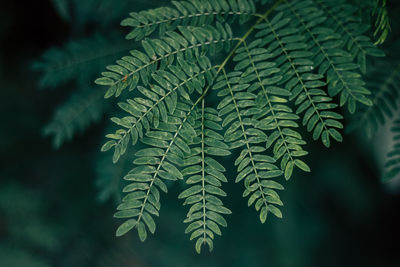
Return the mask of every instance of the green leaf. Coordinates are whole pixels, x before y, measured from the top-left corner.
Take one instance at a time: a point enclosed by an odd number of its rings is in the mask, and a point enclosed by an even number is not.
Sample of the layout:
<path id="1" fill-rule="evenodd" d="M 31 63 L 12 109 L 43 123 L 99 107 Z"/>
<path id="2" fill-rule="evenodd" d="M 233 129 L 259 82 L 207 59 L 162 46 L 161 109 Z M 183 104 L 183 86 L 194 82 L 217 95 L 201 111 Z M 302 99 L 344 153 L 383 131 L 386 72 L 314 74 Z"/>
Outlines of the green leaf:
<path id="1" fill-rule="evenodd" d="M 225 149 L 218 148 L 214 147 L 206 147 L 205 149 L 205 153 L 209 155 L 218 156 L 227 156 L 231 154 L 231 152 Z"/>
<path id="2" fill-rule="evenodd" d="M 268 211 L 269 211 L 277 217 L 280 218 L 282 218 L 282 214 L 280 210 L 276 207 L 272 205 L 268 205 Z"/>
<path id="3" fill-rule="evenodd" d="M 116 236 L 118 237 L 123 235 L 125 234 L 134 227 L 137 223 L 138 222 L 134 219 L 129 219 L 119 226 L 116 232 Z"/>
<path id="4" fill-rule="evenodd" d="M 106 77 L 102 77 L 97 79 L 96 78 L 95 83 L 99 85 L 104 85 L 109 86 L 114 84 L 114 80 L 111 79 Z"/>
<path id="5" fill-rule="evenodd" d="M 284 175 L 286 180 L 288 180 L 291 176 L 293 171 L 294 163 L 293 161 L 289 161 L 286 166 L 285 168 Z"/>
<path id="6" fill-rule="evenodd" d="M 181 193 L 178 197 L 179 199 L 186 198 L 190 196 L 200 192 L 202 190 L 202 186 L 198 185 L 194 185 L 196 186 L 193 186 L 187 189 Z"/>
<path id="7" fill-rule="evenodd" d="M 156 227 L 155 223 L 152 217 L 147 212 L 143 212 L 142 215 L 143 219 L 147 226 L 149 230 L 152 234 L 154 234 Z"/>
<path id="8" fill-rule="evenodd" d="M 108 141 L 102 146 L 101 151 L 103 152 L 107 151 L 112 148 L 112 147 L 116 145 L 116 141 L 112 140 L 111 140 L 109 141 Z"/>
<path id="9" fill-rule="evenodd" d="M 201 252 L 201 247 L 203 244 L 205 240 L 203 238 L 199 238 L 196 242 L 195 247 L 197 253 L 200 254 Z"/>
<path id="10" fill-rule="evenodd" d="M 294 161 L 295 165 L 301 169 L 306 172 L 310 172 L 311 171 L 309 166 L 305 163 L 302 161 L 298 159 L 295 159 Z"/>
<path id="11" fill-rule="evenodd" d="M 137 225 L 138 234 L 141 241 L 144 242 L 147 237 L 147 232 L 145 226 L 143 222 L 139 222 Z"/>
<path id="12" fill-rule="evenodd" d="M 263 223 L 264 224 L 266 220 L 268 212 L 267 207 L 265 207 L 265 206 L 261 208 L 260 215 L 259 214 L 260 218 L 261 223 Z"/>
<path id="13" fill-rule="evenodd" d="M 179 179 L 183 179 L 183 176 L 181 172 L 173 165 L 167 162 L 166 162 L 161 166 L 168 172 L 173 176 Z"/>

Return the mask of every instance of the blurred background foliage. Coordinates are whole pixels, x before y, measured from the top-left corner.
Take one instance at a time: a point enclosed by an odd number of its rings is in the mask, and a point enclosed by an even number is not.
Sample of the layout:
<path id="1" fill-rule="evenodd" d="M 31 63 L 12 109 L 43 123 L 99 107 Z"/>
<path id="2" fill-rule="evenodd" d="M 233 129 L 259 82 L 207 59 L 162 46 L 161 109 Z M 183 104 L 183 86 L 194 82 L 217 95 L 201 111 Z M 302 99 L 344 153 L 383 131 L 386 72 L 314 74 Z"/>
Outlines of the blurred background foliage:
<path id="1" fill-rule="evenodd" d="M 101 266 L 247 266 L 400 266 L 398 254 L 400 235 L 400 185 L 399 177 L 386 184 L 379 182 L 385 156 L 391 147 L 390 121 L 375 134 L 372 140 L 358 138 L 364 131 L 345 136 L 345 141 L 328 150 L 317 143 L 310 142 L 308 162 L 313 170 L 310 175 L 297 175 L 288 183 L 282 197 L 285 203 L 283 219 L 270 218 L 265 225 L 260 225 L 255 211 L 247 208 L 245 199 L 241 197 L 243 187 L 228 183 L 225 188 L 230 193 L 225 202 L 234 213 L 228 218 L 229 227 L 224 230 L 223 237 L 216 240 L 214 252 L 197 255 L 184 233 L 185 210 L 176 198 L 181 190 L 179 185 L 171 186 L 169 194 L 162 196 L 162 208 L 156 233 L 142 244 L 134 234 L 115 239 L 116 221 L 112 216 L 119 196 L 121 178 L 132 161 L 127 156 L 116 165 L 112 164 L 110 154 L 98 153 L 105 133 L 110 131 L 109 117 L 117 112 L 115 103 L 104 101 L 102 88 L 96 87 L 93 81 L 105 66 L 137 45 L 123 38 L 125 33 L 118 22 L 130 12 L 158 6 L 169 1 L 123 0 L 49 0 L 44 1 L 7 1 L 0 10 L 0 117 L 0 267 Z M 389 1 L 392 32 L 388 40 L 382 47 L 391 60 L 388 64 L 377 62 L 372 63 L 382 69 L 389 69 L 398 64 L 399 22 L 400 2 Z M 376 74 L 376 68 L 368 78 L 379 82 L 382 74 Z"/>

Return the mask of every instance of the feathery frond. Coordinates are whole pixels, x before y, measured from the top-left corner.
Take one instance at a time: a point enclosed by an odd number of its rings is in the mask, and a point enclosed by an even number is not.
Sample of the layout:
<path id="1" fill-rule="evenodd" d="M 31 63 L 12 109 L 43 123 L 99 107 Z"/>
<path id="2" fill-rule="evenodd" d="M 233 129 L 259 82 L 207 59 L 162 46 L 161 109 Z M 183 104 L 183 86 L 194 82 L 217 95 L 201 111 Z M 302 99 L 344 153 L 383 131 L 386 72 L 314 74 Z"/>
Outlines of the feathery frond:
<path id="1" fill-rule="evenodd" d="M 190 239 L 197 239 L 195 247 L 197 252 L 200 253 L 202 244 L 208 244 L 210 252 L 213 248 L 213 244 L 214 234 L 221 235 L 220 226 L 227 227 L 227 222 L 221 214 L 231 214 L 230 210 L 224 206 L 220 198 L 227 195 L 221 188 L 222 182 L 228 182 L 224 174 L 225 168 L 216 160 L 212 157 L 219 156 L 227 156 L 231 154 L 228 145 L 224 143 L 222 135 L 216 132 L 222 129 L 220 125 L 222 119 L 218 116 L 218 112 L 214 109 L 209 107 L 205 107 L 203 98 L 201 108 L 201 113 L 196 115 L 195 130 L 193 137 L 191 148 L 191 152 L 184 160 L 184 167 L 182 174 L 189 177 L 185 180 L 189 187 L 178 196 L 185 199 L 184 205 L 191 205 L 184 222 L 189 224 L 184 233 L 191 233 Z"/>
<path id="2" fill-rule="evenodd" d="M 39 83 L 42 88 L 55 88 L 64 85 L 69 82 L 74 81 L 80 86 L 87 86 L 88 82 L 104 68 L 110 60 L 114 60 L 120 55 L 132 48 L 132 44 L 123 41 L 120 35 L 113 35 L 107 39 L 98 33 L 86 39 L 71 41 L 65 44 L 63 47 L 50 49 L 43 54 L 40 60 L 33 64 L 33 69 L 42 74 Z"/>
<path id="3" fill-rule="evenodd" d="M 384 125 L 387 119 L 388 118 L 392 118 L 394 113 L 398 108 L 398 103 L 400 88 L 400 64 L 396 65 L 384 63 L 376 62 L 372 71 L 367 74 L 368 84 L 371 89 L 372 93 L 373 106 L 368 107 L 360 111 L 349 126 L 348 131 L 361 127 L 366 133 L 368 138 L 371 138 L 376 133 L 380 126 Z"/>
<path id="4" fill-rule="evenodd" d="M 315 141 L 321 136 L 322 142 L 326 147 L 330 147 L 330 136 L 339 142 L 342 141 L 342 136 L 335 128 L 343 129 L 343 125 L 338 120 L 344 118 L 339 114 L 331 109 L 337 107 L 332 98 L 328 97 L 322 88 L 327 84 L 323 81 L 324 75 L 311 73 L 314 69 L 314 63 L 309 59 L 313 54 L 307 50 L 307 46 L 304 35 L 299 35 L 296 28 L 292 27 L 285 27 L 290 23 L 290 19 L 283 19 L 283 13 L 280 13 L 271 20 L 266 18 L 264 23 L 257 25 L 259 30 L 255 37 L 263 37 L 262 41 L 260 41 L 263 46 L 269 45 L 269 51 L 273 54 L 274 60 L 279 68 L 282 79 L 278 84 L 286 84 L 285 88 L 291 92 L 289 99 L 294 101 L 297 106 L 296 115 L 305 112 L 302 122 L 309 132 L 313 131 L 313 137 Z"/>
<path id="5" fill-rule="evenodd" d="M 233 0 L 172 1 L 172 6 L 131 13 L 121 24 L 133 28 L 126 38 L 141 41 L 142 49 L 132 50 L 107 68 L 95 82 L 108 87 L 105 98 L 118 97 L 127 87 L 130 91 L 118 105 L 127 115 L 110 119 L 120 128 L 107 136 L 108 140 L 102 147 L 102 151 L 113 149 L 113 162 L 117 162 L 125 153 L 130 143 L 135 146 L 139 141 L 146 146 L 135 153 L 134 166 L 124 178 L 131 182 L 123 190 L 126 194 L 114 217 L 126 219 L 117 230 L 118 237 L 135 228 L 141 240 L 145 241 L 148 232 L 154 233 L 156 227 L 154 217 L 158 216 L 160 207 L 160 190 L 167 193 L 167 184 L 183 179 L 188 186 L 179 196 L 189 208 L 185 222 L 189 224 L 186 229 L 199 254 L 205 243 L 212 250 L 215 235 L 221 235 L 220 226 L 228 225 L 223 215 L 231 213 L 220 198 L 226 195 L 221 183 L 229 181 L 224 175 L 225 167 L 219 163 L 218 157 L 229 157 L 236 149 L 240 153 L 233 163 L 237 168 L 236 182 L 244 181 L 244 195 L 259 213 L 260 222 L 264 223 L 269 212 L 282 219 L 282 202 L 277 191 L 285 189 L 278 179 L 289 180 L 299 169 L 307 173 L 311 169 L 303 159 L 308 153 L 303 147 L 307 144 L 300 132 L 302 123 L 315 140 L 321 139 L 323 146 L 330 147 L 333 139 L 341 143 L 343 125 L 339 107 L 346 105 L 350 114 L 355 113 L 358 104 L 361 110 L 356 116 L 369 109 L 392 109 L 380 104 L 380 96 L 369 90 L 363 76 L 367 69 L 367 56 L 379 57 L 384 55 L 368 37 L 368 27 L 362 24 L 355 8 L 343 0 L 277 0 L 272 6 L 271 1 Z M 397 90 L 384 84 L 383 96 L 397 96 Z M 267 8 L 263 14 L 256 13 L 256 7 Z M 248 26 L 247 31 L 242 32 L 243 27 L 230 27 L 239 24 Z M 239 23 L 233 22 L 239 16 Z M 208 101 L 211 94 L 213 101 Z"/>
<path id="6" fill-rule="evenodd" d="M 359 66 L 361 72 L 365 74 L 367 70 L 367 60 L 366 59 L 367 55 L 377 57 L 383 57 L 384 53 L 380 50 L 376 48 L 369 37 L 364 34 L 369 30 L 370 26 L 366 24 L 363 24 L 360 17 L 356 15 L 357 11 L 357 8 L 348 4 L 343 0 L 338 1 L 334 0 L 314 0 L 323 11 L 327 18 L 326 25 L 335 30 L 336 33 L 340 34 L 343 41 L 342 45 L 343 49 L 347 50 L 352 56 L 354 60 Z"/>
<path id="7" fill-rule="evenodd" d="M 387 160 L 384 167 L 385 168 L 384 173 L 382 179 L 383 182 L 387 182 L 394 178 L 400 174 L 400 120 L 396 119 L 393 124 L 393 128 L 392 126 L 391 131 L 394 135 L 393 138 L 393 145 L 392 149 L 387 155 Z"/>
<path id="8" fill-rule="evenodd" d="M 123 127 L 112 134 L 107 135 L 111 140 L 104 144 L 102 150 L 107 151 L 114 146 L 114 151 L 113 162 L 117 162 L 120 156 L 124 154 L 130 139 L 134 146 L 138 139 L 143 137 L 145 132 L 150 130 L 150 128 L 158 129 L 161 122 L 168 123 L 173 119 L 169 116 L 174 114 L 178 101 L 178 96 L 190 101 L 190 95 L 195 89 L 200 93 L 205 82 L 206 77 L 212 77 L 212 72 L 217 66 L 211 66 L 209 61 L 202 56 L 200 60 L 202 69 L 189 61 L 185 61 L 183 57 L 179 57 L 177 61 L 178 64 L 169 66 L 167 70 L 159 70 L 151 76 L 158 84 L 150 84 L 149 89 L 139 86 L 138 89 L 145 98 L 137 97 L 133 99 L 128 99 L 126 103 L 118 103 L 121 108 L 131 115 L 130 116 L 119 118 L 112 118 L 113 122 Z"/>
<path id="9" fill-rule="evenodd" d="M 203 26 L 213 24 L 215 21 L 232 23 L 236 17 L 239 17 L 241 23 L 246 22 L 255 13 L 255 7 L 252 1 L 246 0 L 191 0 L 189 1 L 173 1 L 171 2 L 174 7 L 162 7 L 139 12 L 133 12 L 129 14 L 130 16 L 121 22 L 121 26 L 129 26 L 133 28 L 131 32 L 125 37 L 128 39 L 134 39 L 138 41 L 150 35 L 157 30 L 160 37 L 164 36 L 165 33 L 173 31 L 177 28 L 188 25 L 193 26 Z"/>
<path id="10" fill-rule="evenodd" d="M 222 85 L 224 89 L 220 90 L 218 94 L 225 97 L 218 106 L 219 112 L 219 116 L 224 116 L 223 126 L 229 126 L 226 130 L 224 136 L 224 141 L 230 143 L 230 148 L 239 148 L 244 147 L 239 156 L 235 161 L 238 173 L 235 182 L 239 182 L 244 180 L 246 190 L 242 193 L 244 198 L 251 193 L 248 203 L 249 206 L 255 203 L 256 210 L 260 210 L 260 219 L 263 224 L 265 222 L 268 211 L 272 212 L 278 217 L 282 217 L 281 212 L 274 206 L 269 204 L 276 203 L 281 204 L 279 197 L 271 188 L 276 189 L 277 183 L 267 179 L 269 179 L 281 176 L 284 173 L 275 165 L 276 159 L 261 153 L 266 151 L 265 147 L 258 144 L 268 141 L 267 135 L 257 127 L 260 121 L 252 118 L 252 116 L 260 114 L 264 112 L 262 104 L 258 109 L 256 102 L 257 96 L 245 89 L 249 88 L 250 84 L 242 84 L 235 82 L 241 80 L 243 73 L 239 72 L 230 73 L 229 76 L 223 68 L 223 73 L 217 81 L 214 89 L 218 89 Z M 275 156 L 282 156 L 286 151 L 281 142 L 280 146 L 275 145 Z M 279 105 L 266 107 L 266 110 L 272 113 L 272 119 L 274 119 L 274 107 L 279 112 Z M 269 102 L 282 102 L 279 97 L 274 96 Z M 274 120 L 271 130 L 276 128 L 280 131 L 279 127 Z M 252 88 L 257 88 L 261 84 L 257 84 Z M 246 106 L 253 107 L 246 110 Z M 283 189 L 281 185 L 278 189 Z M 251 65 L 250 69 L 255 68 Z"/>
<path id="11" fill-rule="evenodd" d="M 84 90 L 79 90 L 73 94 L 67 101 L 57 108 L 50 122 L 44 127 L 43 132 L 45 136 L 52 136 L 52 140 L 54 148 L 58 148 L 65 142 L 71 140 L 76 133 L 82 132 L 91 124 L 99 121 L 102 117 L 105 109 L 108 104 L 104 102 L 103 98 L 104 92 L 101 88 L 92 88 Z"/>
<path id="12" fill-rule="evenodd" d="M 154 220 L 150 214 L 157 215 L 160 207 L 159 200 L 159 188 L 166 193 L 167 189 L 165 183 L 160 179 L 169 180 L 183 179 L 182 174 L 177 167 L 182 166 L 185 155 L 190 154 L 191 150 L 188 145 L 192 140 L 195 132 L 191 124 L 195 121 L 193 111 L 198 103 L 190 104 L 190 95 L 195 92 L 201 95 L 206 82 L 212 82 L 216 66 L 212 66 L 208 58 L 196 51 L 194 55 L 190 49 L 185 55 L 178 54 L 174 65 L 170 65 L 166 68 L 155 70 L 151 75 L 151 79 L 158 84 L 149 84 L 149 89 L 138 85 L 138 91 L 146 98 L 136 97 L 118 105 L 130 115 L 123 118 L 112 118 L 114 122 L 123 127 L 114 134 L 107 135 L 111 140 L 104 144 L 102 150 L 106 151 L 114 147 L 113 162 L 118 161 L 119 157 L 124 154 L 130 141 L 135 145 L 138 139 L 151 148 L 146 148 L 137 152 L 134 162 L 136 166 L 124 179 L 135 182 L 125 187 L 124 192 L 132 192 L 124 197 L 123 202 L 119 207 L 120 211 L 115 214 L 116 218 L 136 218 L 128 220 L 118 228 L 117 235 L 122 235 L 134 227 L 138 230 L 139 236 L 142 241 L 146 239 L 147 233 L 145 223 L 149 232 L 154 233 L 155 229 Z M 134 204 L 123 204 L 133 202 Z M 179 37 L 184 40 L 183 36 Z"/>
<path id="13" fill-rule="evenodd" d="M 169 116 L 170 120 L 166 123 L 162 122 L 159 124 L 158 131 L 149 131 L 140 141 L 151 147 L 140 150 L 135 153 L 136 157 L 134 161 L 135 166 L 123 179 L 133 182 L 122 190 L 128 194 L 122 199 L 123 203 L 118 208 L 119 211 L 115 213 L 115 218 L 130 218 L 121 225 L 117 230 L 117 236 L 122 235 L 136 226 L 140 240 L 144 241 L 147 236 L 146 225 L 149 232 L 154 233 L 156 228 L 153 216 L 158 216 L 158 212 L 160 208 L 160 190 L 167 193 L 167 186 L 163 180 L 172 180 L 183 179 L 183 176 L 176 166 L 182 165 L 185 155 L 190 154 L 191 150 L 187 143 L 192 141 L 193 136 L 189 134 L 195 130 L 191 124 L 195 119 L 192 113 L 196 104 L 184 104 L 180 102 L 177 105 L 173 115 Z"/>
<path id="14" fill-rule="evenodd" d="M 327 19 L 323 11 L 311 1 L 299 1 L 285 1 L 285 5 L 282 5 L 279 9 L 288 11 L 285 16 L 293 19 L 294 22 L 292 26 L 301 29 L 301 34 L 305 35 L 309 44 L 308 49 L 316 54 L 313 59 L 314 63 L 314 67 L 318 69 L 318 74 L 326 75 L 329 95 L 332 97 L 340 94 L 340 106 L 347 104 L 350 113 L 355 113 L 357 101 L 364 105 L 371 106 L 372 102 L 369 98 L 370 91 L 364 87 L 364 83 L 361 79 L 361 75 L 357 71 L 359 65 L 353 62 L 352 55 L 342 49 L 343 42 L 340 34 L 336 33 L 333 29 L 321 26 Z"/>
<path id="15" fill-rule="evenodd" d="M 164 37 L 161 39 L 147 39 L 142 41 L 142 43 L 145 53 L 135 50 L 130 51 L 131 56 L 126 56 L 116 62 L 119 65 L 113 65 L 107 66 L 108 72 L 102 72 L 103 77 L 97 79 L 95 82 L 100 85 L 105 85 L 110 87 L 106 93 L 105 98 L 111 97 L 114 94 L 117 98 L 125 88 L 129 88 L 130 91 L 136 88 L 140 81 L 147 87 L 153 73 L 158 70 L 164 70 L 176 60 L 184 53 L 199 53 L 200 48 L 202 52 L 209 51 L 212 55 L 224 48 L 228 51 L 233 40 L 232 32 L 228 24 L 223 25 L 217 22 L 216 27 L 209 26 L 207 27 L 178 27 L 179 33 L 172 31 L 167 33 L 168 37 Z M 181 65 L 182 69 L 191 70 L 192 65 Z M 182 60 L 179 64 L 185 64 Z"/>

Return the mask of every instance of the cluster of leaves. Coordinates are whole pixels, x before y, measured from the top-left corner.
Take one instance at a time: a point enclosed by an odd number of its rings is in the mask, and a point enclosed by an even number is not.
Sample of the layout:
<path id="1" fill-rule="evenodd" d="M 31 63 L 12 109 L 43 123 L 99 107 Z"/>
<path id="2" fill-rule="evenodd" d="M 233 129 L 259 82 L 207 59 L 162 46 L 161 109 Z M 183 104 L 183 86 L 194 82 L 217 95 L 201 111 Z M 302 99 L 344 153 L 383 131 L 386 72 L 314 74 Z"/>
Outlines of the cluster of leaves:
<path id="1" fill-rule="evenodd" d="M 333 140 L 341 143 L 344 115 L 353 120 L 348 130 L 361 126 L 371 135 L 397 111 L 399 72 L 398 61 L 388 65 L 383 52 L 375 46 L 385 41 L 390 30 L 388 11 L 386 0 L 361 1 L 357 0 L 204 0 L 172 1 L 169 7 L 161 7 L 153 1 L 140 1 L 140 5 L 157 8 L 132 13 L 120 23 L 128 30 L 124 42 L 116 29 L 111 32 L 107 26 L 112 25 L 132 7 L 132 1 L 123 1 L 115 6 L 111 0 L 92 1 L 52 0 L 62 18 L 71 25 L 75 38 L 61 48 L 48 50 L 33 67 L 43 73 L 40 84 L 44 88 L 75 86 L 77 89 L 66 102 L 58 107 L 51 122 L 44 129 L 45 135 L 52 135 L 54 145 L 58 147 L 94 122 L 99 121 L 114 105 L 109 105 L 102 97 L 120 99 L 118 115 L 111 118 L 113 124 L 101 151 L 113 150 L 112 162 L 106 153 L 98 159 L 98 175 L 99 199 L 103 201 L 113 196 L 120 201 L 119 188 L 125 193 L 114 217 L 126 220 L 117 230 L 118 237 L 135 228 L 143 242 L 156 228 L 155 217 L 159 215 L 161 192 L 167 193 L 169 186 L 177 180 L 183 180 L 188 186 L 179 196 L 189 208 L 185 222 L 191 240 L 195 238 L 196 250 L 200 253 L 202 245 L 207 244 L 212 250 L 214 235 L 221 235 L 221 227 L 227 227 L 225 216 L 231 213 L 220 198 L 227 195 L 221 185 L 229 180 L 224 175 L 225 167 L 219 162 L 221 157 L 236 156 L 232 161 L 237 168 L 236 182 L 244 182 L 243 197 L 248 197 L 248 205 L 255 207 L 263 224 L 270 213 L 280 218 L 282 202 L 277 191 L 284 189 L 280 178 L 290 179 L 298 170 L 309 172 L 303 129 L 309 132 L 314 140 L 320 140 L 325 147 L 331 147 Z M 398 144 L 390 154 L 384 179 L 389 180 L 398 174 Z M 108 89 L 88 86 L 96 74 L 114 59 L 116 64 L 108 66 L 96 83 Z M 98 32 L 85 39 L 78 38 L 91 27 L 91 23 L 96 23 Z M 120 176 L 129 182 L 125 187 L 121 185 Z M 368 63 L 375 57 L 373 65 Z M 374 36 L 375 42 L 368 36 Z"/>
<path id="2" fill-rule="evenodd" d="M 398 109 L 398 102 L 400 86 L 400 66 L 397 62 L 377 61 L 367 74 L 366 79 L 368 82 L 368 87 L 371 88 L 371 98 L 373 102 L 373 105 L 362 109 L 354 118 L 348 128 L 349 131 L 359 128 L 362 128 L 366 135 L 369 139 L 373 138 L 379 129 L 386 123 L 388 119 L 392 118 Z"/>
<path id="3" fill-rule="evenodd" d="M 216 21 L 224 21 L 232 23 L 238 15 L 241 23 L 248 20 L 255 11 L 255 4 L 251 1 L 230 1 L 218 0 L 216 1 L 206 0 L 204 1 L 172 1 L 173 8 L 165 7 L 138 12 L 131 12 L 129 18 L 124 19 L 121 23 L 122 26 L 129 26 L 134 29 L 125 37 L 128 39 L 134 39 L 137 41 L 141 40 L 145 37 L 149 36 L 158 29 L 159 36 L 163 36 L 166 32 L 170 32 L 174 30 L 179 26 L 199 26 L 208 25 Z"/>
<path id="4" fill-rule="evenodd" d="M 104 97 L 119 96 L 128 88 L 132 96 L 118 104 L 127 116 L 111 118 L 121 128 L 107 136 L 110 140 L 103 145 L 102 151 L 113 149 L 113 161 L 117 162 L 131 144 L 136 145 L 138 140 L 146 146 L 135 153 L 134 166 L 123 179 L 132 182 L 123 189 L 126 194 L 114 217 L 127 219 L 117 230 L 117 237 L 137 228 L 140 239 L 145 241 L 148 231 L 154 233 L 156 227 L 153 216 L 158 216 L 160 207 L 160 191 L 167 192 L 169 183 L 183 179 L 189 186 L 179 195 L 190 208 L 185 222 L 189 224 L 185 233 L 191 233 L 190 239 L 196 239 L 196 249 L 199 253 L 204 243 L 212 250 L 214 235 L 221 235 L 220 226 L 227 226 L 223 215 L 231 212 L 219 198 L 227 195 L 220 186 L 227 180 L 223 173 L 226 169 L 218 161 L 219 156 L 228 156 L 236 150 L 239 154 L 234 163 L 237 168 L 236 182 L 243 181 L 245 188 L 243 196 L 248 198 L 248 206 L 254 205 L 263 224 L 269 213 L 282 218 L 279 206 L 283 205 L 277 192 L 284 187 L 276 180 L 283 176 L 288 181 L 297 168 L 308 173 L 310 169 L 302 158 L 308 154 L 302 147 L 306 144 L 299 130 L 301 124 L 327 147 L 331 147 L 331 139 L 342 142 L 343 117 L 339 108 L 346 106 L 350 115 L 373 106 L 374 101 L 363 77 L 367 70 L 367 56 L 380 57 L 385 56 L 373 43 L 368 35 L 369 26 L 364 24 L 358 15 L 357 9 L 346 1 L 320 0 L 279 0 L 273 4 L 268 1 L 232 0 L 205 1 L 194 0 L 190 1 L 173 1 L 172 6 L 131 13 L 121 24 L 132 28 L 125 38 L 141 42 L 143 51 L 133 50 L 110 66 L 95 83 L 109 87 Z M 243 36 L 230 28 L 236 23 L 248 27 Z M 218 103 L 213 103 L 210 94 L 218 96 Z"/>

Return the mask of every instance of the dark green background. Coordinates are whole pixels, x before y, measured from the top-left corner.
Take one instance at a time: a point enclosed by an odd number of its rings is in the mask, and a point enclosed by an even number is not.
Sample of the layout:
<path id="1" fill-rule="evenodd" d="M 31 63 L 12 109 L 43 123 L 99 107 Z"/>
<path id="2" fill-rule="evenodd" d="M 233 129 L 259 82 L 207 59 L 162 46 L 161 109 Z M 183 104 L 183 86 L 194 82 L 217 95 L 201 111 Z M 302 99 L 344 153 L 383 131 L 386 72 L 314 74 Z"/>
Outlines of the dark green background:
<path id="1" fill-rule="evenodd" d="M 52 149 L 51 139 L 42 136 L 42 128 L 51 119 L 54 109 L 70 95 L 75 85 L 71 82 L 53 90 L 40 90 L 38 85 L 41 74 L 32 70 L 32 63 L 40 58 L 42 53 L 53 46 L 61 46 L 71 39 L 84 38 L 98 31 L 103 34 L 121 30 L 118 23 L 131 10 L 157 6 L 157 1 L 114 1 L 120 8 L 111 9 L 102 16 L 114 16 L 107 20 L 99 16 L 89 19 L 86 14 L 91 14 L 95 6 L 82 7 L 88 13 L 74 13 L 70 20 L 63 18 L 50 1 L 9 1 L 1 4 L 0 17 L 0 267 L 30 267 L 63 266 L 67 267 L 106 266 L 247 266 L 400 266 L 399 244 L 400 236 L 400 205 L 399 186 L 381 184 L 379 180 L 379 165 L 369 142 L 359 142 L 356 135 L 345 136 L 345 141 L 328 150 L 319 143 L 311 143 L 307 160 L 313 171 L 310 175 L 295 174 L 282 194 L 284 218 L 280 220 L 270 216 L 262 226 L 253 208 L 247 208 L 247 200 L 241 197 L 243 185 L 233 183 L 234 171 L 226 174 L 230 182 L 223 189 L 230 194 L 224 202 L 234 212 L 228 219 L 228 228 L 223 230 L 223 236 L 216 238 L 214 252 L 196 255 L 193 244 L 184 233 L 183 220 L 187 211 L 176 197 L 183 188 L 178 185 L 171 186 L 169 194 L 162 196 L 162 208 L 155 235 L 149 237 L 145 243 L 140 243 L 134 232 L 116 240 L 114 232 L 119 222 L 112 217 L 116 204 L 111 198 L 105 202 L 98 201 L 98 190 L 95 185 L 98 155 L 110 114 L 57 150 Z M 396 15 L 397 6 L 393 4 L 391 12 Z M 384 144 L 386 140 L 378 140 L 378 145 Z M 395 38 L 397 25 L 393 25 Z"/>

